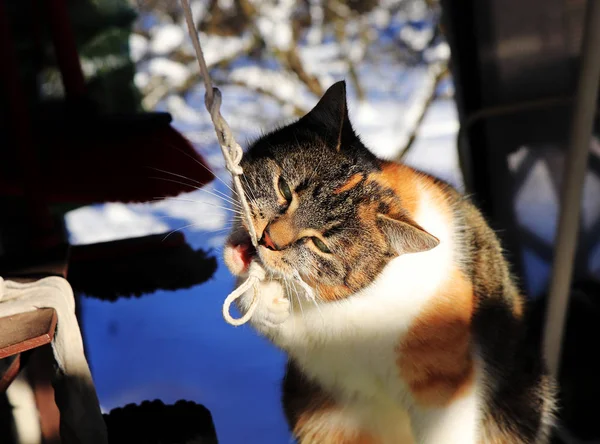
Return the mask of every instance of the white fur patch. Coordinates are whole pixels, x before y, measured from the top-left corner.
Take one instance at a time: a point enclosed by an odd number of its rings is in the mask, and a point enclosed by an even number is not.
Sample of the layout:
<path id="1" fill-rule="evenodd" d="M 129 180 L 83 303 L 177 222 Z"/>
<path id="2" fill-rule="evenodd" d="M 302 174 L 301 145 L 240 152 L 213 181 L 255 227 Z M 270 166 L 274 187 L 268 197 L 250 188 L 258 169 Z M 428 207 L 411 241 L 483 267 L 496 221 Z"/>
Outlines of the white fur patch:
<path id="1" fill-rule="evenodd" d="M 412 421 L 413 431 L 419 444 L 476 444 L 480 442 L 479 437 L 478 425 L 480 421 L 480 411 L 477 392 L 473 386 L 469 394 L 456 400 L 449 406 L 442 408 L 413 410 Z"/>
<path id="2" fill-rule="evenodd" d="M 416 406 L 406 386 L 400 377 L 397 365 L 399 342 L 417 317 L 446 283 L 455 264 L 452 221 L 447 219 L 449 212 L 439 208 L 439 201 L 434 200 L 431 190 L 423 186 L 420 190 L 420 203 L 413 217 L 418 224 L 440 240 L 440 245 L 428 251 L 403 255 L 392 260 L 372 284 L 361 291 L 341 301 L 317 304 L 302 296 L 302 289 L 288 283 L 286 288 L 265 283 L 261 292 L 262 310 L 270 311 L 269 303 L 277 298 L 276 291 L 285 292 L 291 303 L 291 315 L 279 325 L 270 326 L 263 321 L 269 316 L 259 308 L 251 321 L 255 327 L 292 356 L 306 374 L 317 380 L 324 387 L 330 391 L 357 420 L 356 426 L 369 423 L 383 436 L 391 430 L 398 414 L 390 418 L 386 411 L 414 410 Z M 428 443 L 471 443 L 475 433 L 476 401 L 477 393 L 472 394 L 454 403 L 451 409 L 431 413 L 421 418 L 432 427 L 429 436 L 438 437 L 453 425 L 455 432 L 452 436 L 460 437 L 463 441 L 435 440 L 422 441 Z M 462 415 L 465 419 L 464 427 L 457 422 Z M 356 405 L 363 406 L 356 411 Z"/>

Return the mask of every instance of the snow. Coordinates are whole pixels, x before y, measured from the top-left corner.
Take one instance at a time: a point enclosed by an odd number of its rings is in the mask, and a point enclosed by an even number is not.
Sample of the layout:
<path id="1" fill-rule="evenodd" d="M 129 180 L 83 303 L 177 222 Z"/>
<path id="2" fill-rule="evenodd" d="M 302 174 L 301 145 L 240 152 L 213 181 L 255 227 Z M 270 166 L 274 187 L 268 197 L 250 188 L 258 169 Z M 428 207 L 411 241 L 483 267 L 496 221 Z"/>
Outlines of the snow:
<path id="1" fill-rule="evenodd" d="M 193 123 L 198 122 L 200 118 L 200 114 L 199 110 L 190 107 L 188 103 L 180 96 L 176 95 L 170 95 L 166 98 L 165 103 L 167 109 L 176 120 L 187 123 Z"/>
<path id="2" fill-rule="evenodd" d="M 149 46 L 148 39 L 143 36 L 138 34 L 132 33 L 129 38 L 129 42 L 130 54 L 133 62 L 137 62 L 145 56 L 148 50 Z"/>
<path id="3" fill-rule="evenodd" d="M 194 23 L 199 23 L 204 17 L 208 8 L 209 0 L 194 0 L 190 2 L 190 6 L 192 13 Z M 183 18 L 179 24 L 182 28 L 187 29 L 185 28 L 186 24 Z"/>
<path id="4" fill-rule="evenodd" d="M 150 81 L 150 77 L 148 73 L 146 72 L 136 72 L 134 76 L 134 82 L 135 86 L 139 89 L 144 89 L 148 85 Z"/>
<path id="5" fill-rule="evenodd" d="M 183 64 L 164 57 L 157 57 L 149 60 L 147 67 L 148 72 L 152 75 L 162 77 L 171 86 L 178 86 L 183 84 L 188 79 L 189 73 L 189 69 Z"/>
<path id="6" fill-rule="evenodd" d="M 229 10 L 233 8 L 234 6 L 234 1 L 232 0 L 218 0 L 218 4 L 221 9 L 225 10 Z"/>
<path id="7" fill-rule="evenodd" d="M 322 0 L 309 0 L 309 11 L 311 18 L 312 25 L 308 32 L 306 38 L 309 45 L 317 45 L 322 43 L 323 39 L 323 33 L 322 26 L 324 19 L 324 9 Z"/>
<path id="8" fill-rule="evenodd" d="M 424 58 L 427 62 L 431 63 L 437 61 L 446 60 L 450 60 L 450 46 L 445 42 L 441 42 L 431 48 L 426 49 L 424 52 Z"/>
<path id="9" fill-rule="evenodd" d="M 235 68 L 230 72 L 229 77 L 233 82 L 240 82 L 254 89 L 268 91 L 276 97 L 285 102 L 295 105 L 308 110 L 309 106 L 307 94 L 300 94 L 300 90 L 305 89 L 296 78 L 284 72 L 280 71 L 270 70 L 255 66 L 243 66 L 245 67 Z"/>
<path id="10" fill-rule="evenodd" d="M 253 1 L 254 6 L 259 10 L 258 18 L 256 23 L 261 35 L 267 44 L 281 51 L 287 51 L 292 47 L 293 41 L 293 33 L 290 19 L 293 11 L 296 5 L 294 0 L 284 0 L 274 1 Z"/>
<path id="11" fill-rule="evenodd" d="M 433 34 L 433 29 L 429 28 L 419 29 L 421 30 L 408 26 L 404 26 L 400 31 L 400 36 L 403 41 L 410 41 L 412 49 L 417 50 L 421 50 L 425 49 L 426 45 L 431 38 Z"/>
<path id="12" fill-rule="evenodd" d="M 175 24 L 162 24 L 155 27 L 152 32 L 152 40 L 150 46 L 151 51 L 155 54 L 160 55 L 165 55 L 176 49 L 182 45 L 186 37 L 185 28 Z"/>
<path id="13" fill-rule="evenodd" d="M 66 223 L 70 233 L 72 243 L 75 244 L 100 242 L 159 233 L 163 232 L 168 229 L 168 225 L 158 219 L 154 215 L 146 213 L 142 206 L 128 205 L 117 203 L 108 203 L 108 204 L 90 207 L 82 207 L 67 214 Z"/>
<path id="14" fill-rule="evenodd" d="M 233 37 L 209 35 L 200 32 L 200 37 L 202 41 L 202 46 L 203 52 L 207 65 L 210 67 L 224 60 L 230 59 L 237 55 L 245 53 L 251 45 L 253 40 L 251 35 L 247 34 L 240 37 Z M 198 65 L 194 64 L 194 68 Z"/>
<path id="15" fill-rule="evenodd" d="M 524 184 L 517 194 L 515 206 L 519 223 L 527 227 L 547 242 L 552 242 L 554 236 L 558 214 L 558 200 L 556 195 L 550 191 L 547 195 L 547 199 L 541 201 L 539 195 L 542 189 L 552 190 L 551 177 L 546 164 L 539 159 L 533 167 Z M 543 214 L 548 217 L 547 223 L 540 225 L 539 222 L 540 214 Z"/>
<path id="16" fill-rule="evenodd" d="M 391 15 L 388 9 L 384 8 L 376 8 L 371 15 L 371 19 L 375 26 L 379 28 L 383 28 L 389 25 L 391 19 Z"/>
<path id="17" fill-rule="evenodd" d="M 509 156 L 509 169 L 514 173 L 529 154 L 534 156 L 534 161 L 523 184 L 516 194 L 514 206 L 518 223 L 529 230 L 550 247 L 555 239 L 558 217 L 559 199 L 558 194 L 561 182 L 563 153 L 557 148 L 549 147 L 538 147 L 534 148 L 523 147 Z M 580 238 L 585 240 L 589 229 L 597 222 L 600 215 L 600 201 L 597 197 L 600 193 L 600 181 L 589 172 L 585 177 L 583 190 Z M 546 289 L 548 282 L 547 278 L 551 270 L 551 264 L 536 256 L 532 251 L 524 250 L 523 257 L 526 268 L 525 272 L 528 295 L 533 298 L 539 297 Z M 593 244 L 589 246 L 592 253 L 588 259 L 588 269 L 595 272 L 596 277 L 600 271 L 600 256 L 595 249 L 599 246 L 598 240 L 592 239 Z M 590 147 L 592 152 L 600 152 L 600 144 L 597 139 L 593 139 Z"/>

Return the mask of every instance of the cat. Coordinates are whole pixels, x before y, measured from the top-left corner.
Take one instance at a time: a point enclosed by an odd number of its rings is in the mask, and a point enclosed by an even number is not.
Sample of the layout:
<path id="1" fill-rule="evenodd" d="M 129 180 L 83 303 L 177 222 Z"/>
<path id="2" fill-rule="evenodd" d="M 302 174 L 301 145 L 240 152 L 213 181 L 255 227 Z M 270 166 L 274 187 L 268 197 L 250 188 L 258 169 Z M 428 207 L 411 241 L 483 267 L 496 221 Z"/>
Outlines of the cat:
<path id="1" fill-rule="evenodd" d="M 246 223 L 236 218 L 224 249 L 224 260 L 233 274 L 243 279 L 254 260 L 268 273 L 256 292 L 250 289 L 238 302 L 243 313 L 256 295 L 259 301 L 250 323 L 289 355 L 282 387 L 283 408 L 293 436 L 301 444 L 398 444 L 546 443 L 553 421 L 555 390 L 553 381 L 546 373 L 538 350 L 531 350 L 525 338 L 524 300 L 512 278 L 497 237 L 474 206 L 448 184 L 405 165 L 377 158 L 357 137 L 348 116 L 345 82 L 333 84 L 311 111 L 299 120 L 263 136 L 250 145 L 242 160 L 243 178 L 259 245 L 256 251 L 251 244 Z"/>

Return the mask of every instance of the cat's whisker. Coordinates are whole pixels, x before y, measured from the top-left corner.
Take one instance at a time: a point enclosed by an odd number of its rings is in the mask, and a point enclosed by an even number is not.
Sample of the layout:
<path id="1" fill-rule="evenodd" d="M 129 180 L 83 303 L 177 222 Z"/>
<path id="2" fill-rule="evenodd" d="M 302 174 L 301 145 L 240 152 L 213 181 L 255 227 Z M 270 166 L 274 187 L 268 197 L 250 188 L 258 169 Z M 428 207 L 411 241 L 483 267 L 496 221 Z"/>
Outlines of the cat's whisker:
<path id="1" fill-rule="evenodd" d="M 166 235 L 162 240 L 163 242 L 169 237 L 176 232 L 180 231 L 193 226 L 197 225 L 196 223 L 192 223 L 179 228 L 173 230 Z"/>
<path id="2" fill-rule="evenodd" d="M 213 194 L 215 197 L 222 198 L 226 200 L 232 204 L 238 207 L 242 208 L 242 205 L 236 199 L 234 196 L 231 196 L 215 188 L 211 188 L 211 190 L 208 190 L 204 188 L 201 189 L 201 190 L 209 192 L 209 194 Z"/>
<path id="3" fill-rule="evenodd" d="M 233 203 L 241 207 L 241 205 L 236 199 L 235 201 L 235 197 L 231 196 L 228 195 L 215 188 L 213 188 L 213 190 L 216 194 L 217 193 L 225 198 L 230 200 Z"/>
<path id="4" fill-rule="evenodd" d="M 283 278 L 289 295 L 290 301 L 294 299 L 294 293 L 292 293 L 291 289 L 294 285 L 294 283 L 284 276 Z M 300 309 L 302 319 L 303 324 L 305 320 L 304 313 L 301 300 L 299 297 L 297 291 L 295 294 L 297 304 Z M 306 356 L 308 352 L 309 351 L 305 350 L 305 358 Z M 294 327 L 295 329 L 295 325 L 296 319 L 294 319 Z"/>
<path id="5" fill-rule="evenodd" d="M 215 189 L 211 191 L 211 190 L 204 188 L 198 188 L 198 191 L 204 192 L 217 198 L 218 199 L 223 201 L 237 208 L 242 209 L 242 205 L 238 202 L 234 200 L 226 195 L 222 193 L 217 194 L 218 190 Z"/>
<path id="6" fill-rule="evenodd" d="M 159 215 L 161 216 L 156 216 L 157 219 L 162 219 L 160 220 L 169 219 L 178 219 L 176 220 L 186 219 L 179 216 L 167 215 Z M 224 225 L 217 230 L 220 230 L 231 229 L 233 226 L 233 224 L 227 224 L 229 225 Z M 212 213 L 203 213 L 203 216 L 220 216 L 220 214 Z M 218 231 L 213 229 L 208 229 L 202 228 L 202 231 L 213 232 Z M 241 217 L 239 216 L 232 216 L 235 218 L 241 219 Z"/>
<path id="7" fill-rule="evenodd" d="M 205 229 L 201 230 L 203 231 L 214 234 L 223 232 L 224 233 L 229 231 L 233 227 L 229 226 L 225 226 L 217 229 Z"/>
<path id="8" fill-rule="evenodd" d="M 237 195 L 237 192 L 231 187 L 213 171 L 197 159 L 181 149 L 169 142 L 168 146 L 175 149 L 193 160 L 199 165 L 214 176 L 214 177 L 220 181 L 235 194 Z"/>
<path id="9" fill-rule="evenodd" d="M 293 295 L 291 291 L 291 288 L 289 284 L 289 280 L 285 277 L 283 277 L 283 281 L 286 287 L 286 293 L 290 299 L 291 300 L 293 300 Z"/>
<path id="10" fill-rule="evenodd" d="M 324 317 L 319 304 L 316 299 L 313 288 L 312 290 L 311 288 L 311 294 L 306 296 L 308 300 L 309 299 L 315 306 L 322 320 L 324 321 Z M 317 279 L 317 273 L 311 270 L 308 270 L 308 275 L 310 279 L 316 281 Z M 311 266 L 314 268 L 314 265 Z M 305 283 L 307 286 L 309 285 Z M 299 272 L 298 275 L 299 277 Z"/>
<path id="11" fill-rule="evenodd" d="M 312 288 L 303 280 L 298 271 L 299 270 L 294 270 L 294 271 L 293 275 L 296 281 L 298 282 L 305 292 L 305 296 L 309 299 L 314 299 L 315 297 Z"/>
<path id="12" fill-rule="evenodd" d="M 227 199 L 215 194 L 204 188 L 199 187 L 180 181 L 173 179 L 155 176 L 151 176 L 150 178 L 179 184 L 195 188 L 195 190 L 205 192 L 208 194 L 212 195 L 220 200 L 222 200 L 226 203 L 232 204 L 241 209 L 241 205 L 235 201 Z"/>
<path id="13" fill-rule="evenodd" d="M 291 288 L 294 290 L 296 290 L 295 292 L 296 298 L 297 301 L 300 309 L 301 315 L 303 322 L 305 321 L 305 317 L 303 307 L 302 301 L 297 291 L 295 288 L 295 283 L 292 281 L 289 282 Z"/>
<path id="14" fill-rule="evenodd" d="M 249 205 L 251 209 L 258 206 L 257 203 L 256 197 L 253 192 L 251 187 L 244 173 L 241 176 L 246 184 L 246 187 L 248 191 L 244 193 L 247 198 L 249 202 Z"/>
<path id="15" fill-rule="evenodd" d="M 193 183 L 198 187 L 204 185 L 200 182 L 192 178 L 176 173 L 165 170 L 159 168 L 148 166 L 147 168 L 151 169 L 155 171 L 160 172 L 167 174 L 184 179 Z"/>
<path id="16" fill-rule="evenodd" d="M 230 208 L 214 204 L 209 202 L 190 199 L 186 199 L 173 197 L 168 199 L 178 201 L 184 202 L 188 202 L 207 205 L 222 209 L 233 213 L 242 215 L 243 213 L 242 212 L 235 209 Z M 158 201 L 165 200 L 159 197 L 157 197 L 153 198 L 157 201 Z"/>
<path id="17" fill-rule="evenodd" d="M 303 285 L 303 288 L 305 292 L 305 299 L 306 299 L 312 302 L 315 306 L 317 310 L 322 321 L 324 321 L 323 313 L 322 312 L 314 296 L 312 289 L 311 289 L 310 294 L 310 296 Z M 300 297 L 299 294 L 297 287 L 295 287 L 295 290 L 298 298 Z M 306 282 L 305 285 L 307 285 Z"/>
<path id="18" fill-rule="evenodd" d="M 292 321 L 292 329 L 295 335 L 296 328 L 296 324 L 297 320 L 295 314 L 294 303 L 294 299 L 290 294 L 289 298 L 291 307 L 291 313 L 294 314 Z M 287 279 L 284 278 L 286 282 L 287 282 Z"/>
<path id="19" fill-rule="evenodd" d="M 289 287 L 289 283 L 287 278 L 284 276 L 281 278 L 283 279 L 283 283 L 285 287 L 286 294 L 290 303 L 290 313 L 292 326 L 292 330 L 293 334 L 295 334 L 297 327 L 296 322 L 297 324 L 296 310 L 295 312 L 294 303 L 294 298 Z"/>
<path id="20" fill-rule="evenodd" d="M 248 190 L 248 192 L 251 196 L 253 201 L 255 202 L 256 201 L 256 197 L 253 192 L 251 187 L 245 174 L 243 172 L 241 176 L 242 177 L 245 183 Z"/>

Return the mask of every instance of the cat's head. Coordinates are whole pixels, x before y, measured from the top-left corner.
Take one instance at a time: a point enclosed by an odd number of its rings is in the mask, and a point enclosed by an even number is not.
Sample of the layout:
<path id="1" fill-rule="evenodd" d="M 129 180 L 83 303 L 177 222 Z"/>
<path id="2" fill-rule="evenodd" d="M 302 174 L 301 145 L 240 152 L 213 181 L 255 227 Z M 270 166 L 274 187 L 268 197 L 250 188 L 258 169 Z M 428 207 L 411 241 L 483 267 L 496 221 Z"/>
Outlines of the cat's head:
<path id="1" fill-rule="evenodd" d="M 241 165 L 244 171 L 242 180 L 253 216 L 253 222 L 259 244 L 257 251 L 252 248 L 245 223 L 237 218 L 225 247 L 225 262 L 235 275 L 243 275 L 251 260 L 259 260 L 268 272 L 290 278 L 297 274 L 312 287 L 317 298 L 322 301 L 338 300 L 352 294 L 368 285 L 391 259 L 401 254 L 429 250 L 437 245 L 437 239 L 416 224 L 382 167 L 383 163 L 364 146 L 353 130 L 347 111 L 345 82 L 338 82 L 329 89 L 314 108 L 300 120 L 264 136 L 252 144 L 244 156 Z"/>

